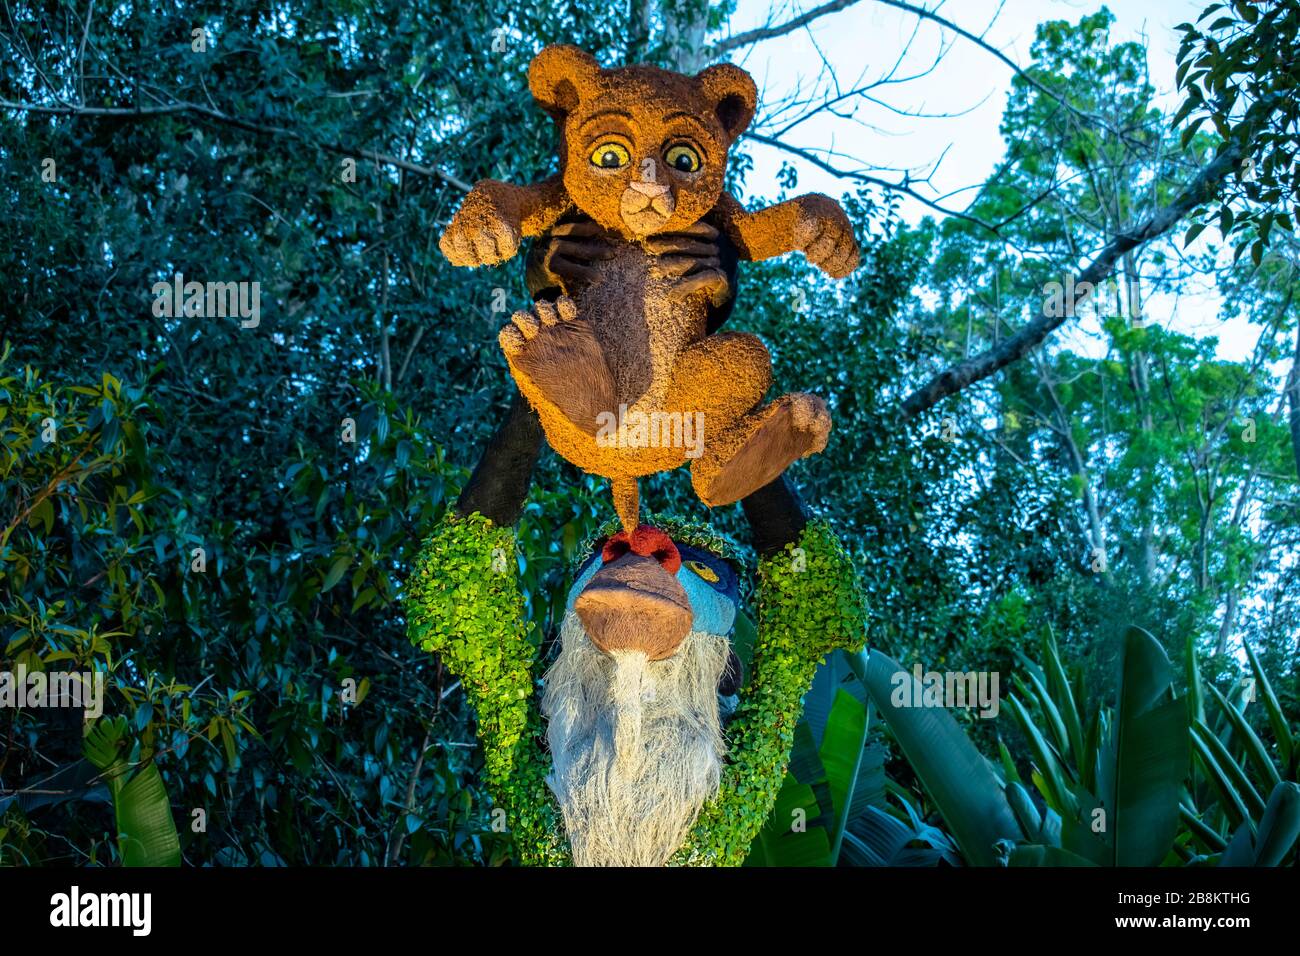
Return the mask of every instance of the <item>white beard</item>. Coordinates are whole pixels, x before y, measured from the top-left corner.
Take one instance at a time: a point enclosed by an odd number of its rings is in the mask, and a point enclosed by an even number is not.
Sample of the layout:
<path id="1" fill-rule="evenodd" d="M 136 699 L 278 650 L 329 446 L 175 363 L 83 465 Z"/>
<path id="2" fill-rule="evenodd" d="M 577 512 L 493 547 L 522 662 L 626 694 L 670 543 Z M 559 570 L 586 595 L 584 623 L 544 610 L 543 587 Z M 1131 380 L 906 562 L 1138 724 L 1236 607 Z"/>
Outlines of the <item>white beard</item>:
<path id="1" fill-rule="evenodd" d="M 561 653 L 546 676 L 541 700 L 554 769 L 547 781 L 559 800 L 575 866 L 662 866 L 683 841 L 703 804 L 718 791 L 724 749 L 717 696 L 718 684 L 728 660 L 729 647 L 726 638 L 692 630 L 672 658 L 651 662 L 641 651 L 619 651 L 608 657 L 591 642 L 575 612 L 568 612 L 561 628 Z"/>

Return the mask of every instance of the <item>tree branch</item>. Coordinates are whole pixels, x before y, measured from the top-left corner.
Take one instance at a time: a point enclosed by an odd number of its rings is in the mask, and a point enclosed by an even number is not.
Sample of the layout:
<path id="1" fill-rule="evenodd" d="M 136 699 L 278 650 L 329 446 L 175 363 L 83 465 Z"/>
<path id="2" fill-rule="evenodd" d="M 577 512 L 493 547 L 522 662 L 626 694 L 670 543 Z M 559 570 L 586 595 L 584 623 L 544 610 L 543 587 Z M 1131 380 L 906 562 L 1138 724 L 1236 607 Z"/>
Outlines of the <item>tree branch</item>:
<path id="1" fill-rule="evenodd" d="M 1014 73 L 1039 92 L 1048 97 L 1076 115 L 1095 121 L 1095 118 L 1090 116 L 1068 102 L 1062 96 L 1041 83 L 1002 52 L 980 36 L 974 34 L 932 11 L 901 0 L 875 0 L 875 2 L 907 12 L 920 18 L 929 20 L 944 28 L 949 30 L 977 45 L 1007 65 Z"/>
<path id="2" fill-rule="evenodd" d="M 1194 209 L 1212 196 L 1226 177 L 1236 169 L 1240 158 L 1240 149 L 1234 144 L 1229 146 L 1207 165 L 1178 197 L 1137 228 L 1113 238 L 1075 280 L 1074 301 L 1065 303 L 1060 315 L 1048 315 L 1046 309 L 1013 335 L 981 354 L 959 363 L 936 375 L 902 402 L 901 409 L 904 420 L 912 418 L 932 407 L 943 399 L 989 376 L 1022 357 L 1074 314 L 1077 305 L 1087 297 L 1078 291 L 1084 283 L 1094 286 L 1110 275 L 1117 260 L 1126 253 L 1166 233 Z"/>
<path id="3" fill-rule="evenodd" d="M 915 191 L 907 182 L 897 183 L 859 171 L 840 170 L 812 151 L 789 145 L 775 138 L 752 132 L 745 132 L 745 138 L 783 150 L 837 177 L 853 180 L 907 195 L 939 213 L 961 219 L 983 228 L 997 236 L 996 228 L 964 212 L 944 207 Z"/>
<path id="4" fill-rule="evenodd" d="M 860 0 L 829 0 L 831 1 L 802 14 L 783 24 L 755 29 L 741 33 L 715 43 L 708 52 L 717 58 L 734 49 L 790 33 L 821 17 L 844 10 Z"/>
<path id="5" fill-rule="evenodd" d="M 49 106 L 0 100 L 0 109 L 12 109 L 41 114 L 98 118 L 144 119 L 164 115 L 188 114 L 205 118 L 215 122 L 257 134 L 288 138 L 338 155 L 363 158 L 417 174 L 437 178 L 465 192 L 471 190 L 471 185 L 452 174 L 439 169 L 410 162 L 388 154 L 364 148 L 356 149 L 340 144 L 317 140 L 291 129 L 255 123 L 204 105 L 181 101 L 154 106 L 122 107 Z"/>

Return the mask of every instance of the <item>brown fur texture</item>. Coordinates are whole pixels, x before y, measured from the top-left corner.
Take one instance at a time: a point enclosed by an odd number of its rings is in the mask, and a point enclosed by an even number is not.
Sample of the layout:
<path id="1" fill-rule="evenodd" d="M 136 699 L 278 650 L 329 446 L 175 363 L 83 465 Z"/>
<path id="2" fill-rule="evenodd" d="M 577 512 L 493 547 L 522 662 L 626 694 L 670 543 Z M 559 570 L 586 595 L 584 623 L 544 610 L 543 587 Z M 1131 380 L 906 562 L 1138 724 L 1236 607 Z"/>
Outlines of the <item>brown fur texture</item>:
<path id="1" fill-rule="evenodd" d="M 610 258 L 593 265 L 590 277 L 567 284 L 561 299 L 515 314 L 498 338 L 520 391 L 536 409 L 552 448 L 580 468 L 612 479 L 620 518 L 629 531 L 637 525 L 636 477 L 682 466 L 691 459 L 695 491 L 710 507 L 734 502 L 774 479 L 794 460 L 824 449 L 831 423 L 824 402 L 812 395 L 792 394 L 760 408 L 771 381 L 770 354 L 755 336 L 737 333 L 706 335 L 706 311 L 721 287 L 712 275 L 687 277 L 666 273 L 657 260 L 655 237 L 699 228 L 702 222 L 726 233 L 743 258 L 756 261 L 798 250 L 832 277 L 844 277 L 858 265 L 858 249 L 846 216 L 835 200 L 813 193 L 750 213 L 722 189 L 728 149 L 753 118 L 757 92 L 750 76 L 726 63 L 689 76 L 641 65 L 605 70 L 577 47 L 545 47 L 529 67 L 529 89 L 561 128 L 561 174 L 529 187 L 485 180 L 473 187 L 439 244 L 454 265 L 475 266 L 499 263 L 514 256 L 522 238 L 546 234 L 566 217 L 585 216 L 618 241 Z"/>

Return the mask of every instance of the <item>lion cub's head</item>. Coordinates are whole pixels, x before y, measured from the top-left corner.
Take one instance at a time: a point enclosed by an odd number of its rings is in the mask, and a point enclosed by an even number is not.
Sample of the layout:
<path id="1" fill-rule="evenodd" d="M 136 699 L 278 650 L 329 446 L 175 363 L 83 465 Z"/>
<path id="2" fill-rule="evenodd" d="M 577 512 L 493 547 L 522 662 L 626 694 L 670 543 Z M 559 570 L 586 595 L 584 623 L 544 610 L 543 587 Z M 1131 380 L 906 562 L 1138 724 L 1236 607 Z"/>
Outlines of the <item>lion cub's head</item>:
<path id="1" fill-rule="evenodd" d="M 692 77 L 647 66 L 601 69 L 590 55 L 573 46 L 555 45 L 544 48 L 529 65 L 529 84 L 534 98 L 558 123 L 562 132 L 561 151 L 564 184 L 576 207 L 603 226 L 632 240 L 691 226 L 712 209 L 721 194 L 728 148 L 752 120 L 756 103 L 756 86 L 745 70 L 726 64 L 710 67 Z"/>

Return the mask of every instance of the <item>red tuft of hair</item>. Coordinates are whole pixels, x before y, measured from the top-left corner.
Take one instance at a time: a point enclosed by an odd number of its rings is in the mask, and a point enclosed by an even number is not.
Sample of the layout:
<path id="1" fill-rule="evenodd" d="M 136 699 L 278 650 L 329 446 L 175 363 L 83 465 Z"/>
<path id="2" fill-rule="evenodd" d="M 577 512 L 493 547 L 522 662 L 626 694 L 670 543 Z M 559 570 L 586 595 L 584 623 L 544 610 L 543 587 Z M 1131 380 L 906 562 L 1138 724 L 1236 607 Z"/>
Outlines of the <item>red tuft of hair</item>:
<path id="1" fill-rule="evenodd" d="M 670 573 L 675 574 L 681 567 L 681 557 L 678 549 L 666 532 L 648 525 L 642 524 L 629 536 L 626 532 L 621 531 L 607 539 L 601 550 L 603 563 L 610 563 L 630 552 L 655 559 Z"/>

